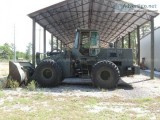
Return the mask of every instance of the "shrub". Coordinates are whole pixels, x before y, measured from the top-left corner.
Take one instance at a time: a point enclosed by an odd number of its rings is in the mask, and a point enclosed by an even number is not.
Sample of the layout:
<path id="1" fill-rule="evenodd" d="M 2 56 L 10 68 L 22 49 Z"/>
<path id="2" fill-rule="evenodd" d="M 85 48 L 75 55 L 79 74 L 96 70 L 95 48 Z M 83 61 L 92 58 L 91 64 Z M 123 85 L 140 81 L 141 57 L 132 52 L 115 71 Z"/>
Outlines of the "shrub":
<path id="1" fill-rule="evenodd" d="M 34 80 L 32 80 L 29 84 L 28 82 L 27 88 L 28 90 L 33 91 L 37 88 L 35 87 L 38 87 L 38 85 L 36 81 Z"/>
<path id="2" fill-rule="evenodd" d="M 11 89 L 15 88 L 18 88 L 20 85 L 18 81 L 16 80 L 11 80 L 9 79 L 7 83 L 7 88 L 13 88 Z"/>

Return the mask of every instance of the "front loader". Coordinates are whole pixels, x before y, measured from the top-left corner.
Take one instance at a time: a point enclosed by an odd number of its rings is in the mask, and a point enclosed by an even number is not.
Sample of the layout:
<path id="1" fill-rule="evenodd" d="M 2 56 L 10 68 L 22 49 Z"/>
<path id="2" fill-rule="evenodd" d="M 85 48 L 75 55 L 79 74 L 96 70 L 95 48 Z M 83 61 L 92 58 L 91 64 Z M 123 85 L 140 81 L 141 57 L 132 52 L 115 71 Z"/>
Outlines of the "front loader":
<path id="1" fill-rule="evenodd" d="M 36 56 L 37 65 L 35 69 L 31 63 L 16 63 L 10 62 L 10 67 L 9 65 L 10 70 L 9 75 L 10 78 L 18 80 L 21 82 L 25 80 L 36 80 L 41 87 L 53 87 L 61 84 L 62 81 L 66 78 L 74 77 L 87 78 L 91 79 L 94 86 L 96 86 L 100 88 L 111 89 L 116 87 L 120 78 L 120 77 L 125 76 L 133 75 L 135 74 L 139 74 L 140 70 L 138 66 L 134 66 L 133 64 L 132 49 L 121 49 L 115 48 L 111 45 L 110 48 L 101 48 L 100 45 L 100 39 L 99 32 L 95 30 L 83 29 L 80 29 L 76 30 L 75 42 L 72 49 L 69 50 L 65 49 L 63 51 L 58 49 L 54 49 L 54 51 L 48 52 L 46 58 L 41 60 L 40 57 L 40 53 L 37 53 Z M 13 71 L 13 66 L 15 67 Z M 18 78 L 17 76 L 18 73 Z"/>

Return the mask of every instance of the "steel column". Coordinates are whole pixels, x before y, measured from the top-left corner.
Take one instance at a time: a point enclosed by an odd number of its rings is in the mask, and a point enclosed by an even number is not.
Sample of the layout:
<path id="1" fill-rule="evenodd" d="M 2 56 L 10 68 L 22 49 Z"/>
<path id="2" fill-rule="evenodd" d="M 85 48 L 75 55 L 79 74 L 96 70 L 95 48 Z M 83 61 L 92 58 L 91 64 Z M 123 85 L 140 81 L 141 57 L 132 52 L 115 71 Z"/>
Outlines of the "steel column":
<path id="1" fill-rule="evenodd" d="M 131 33 L 129 31 L 128 36 L 128 48 L 131 48 Z"/>
<path id="2" fill-rule="evenodd" d="M 137 50 L 138 48 L 137 55 L 137 62 L 139 66 L 140 64 L 140 28 L 141 27 L 137 26 L 137 43 L 138 41 Z"/>
<path id="3" fill-rule="evenodd" d="M 56 38 L 56 47 L 58 53 L 58 38 Z"/>
<path id="4" fill-rule="evenodd" d="M 122 37 L 122 48 L 124 48 L 124 37 Z"/>
<path id="5" fill-rule="evenodd" d="M 62 41 L 60 41 L 60 48 L 62 52 Z"/>
<path id="6" fill-rule="evenodd" d="M 16 62 L 16 45 L 15 32 L 15 23 L 14 25 L 14 62 Z"/>
<path id="7" fill-rule="evenodd" d="M 35 47 L 36 41 L 36 23 L 34 19 L 33 18 L 32 29 L 32 63 L 35 68 L 35 53 L 36 45 Z"/>
<path id="8" fill-rule="evenodd" d="M 53 34 L 51 34 L 51 51 L 53 51 Z"/>
<path id="9" fill-rule="evenodd" d="M 117 48 L 118 41 L 117 39 L 114 43 L 114 47 Z"/>
<path id="10" fill-rule="evenodd" d="M 92 0 L 89 0 L 89 9 L 88 22 L 88 28 L 91 29 L 92 21 L 93 8 L 93 3 L 96 1 Z"/>
<path id="11" fill-rule="evenodd" d="M 46 53 L 46 29 L 45 27 L 43 31 L 44 37 L 43 35 L 44 39 L 43 38 L 44 45 L 44 50 L 43 48 L 44 52 L 45 53 Z M 46 56 L 44 53 L 44 59 Z"/>
<path id="12" fill-rule="evenodd" d="M 116 42 L 112 43 L 114 44 L 114 48 L 116 48 Z"/>
<path id="13" fill-rule="evenodd" d="M 154 79 L 154 18 L 151 18 L 151 69 L 150 78 L 153 79 Z"/>

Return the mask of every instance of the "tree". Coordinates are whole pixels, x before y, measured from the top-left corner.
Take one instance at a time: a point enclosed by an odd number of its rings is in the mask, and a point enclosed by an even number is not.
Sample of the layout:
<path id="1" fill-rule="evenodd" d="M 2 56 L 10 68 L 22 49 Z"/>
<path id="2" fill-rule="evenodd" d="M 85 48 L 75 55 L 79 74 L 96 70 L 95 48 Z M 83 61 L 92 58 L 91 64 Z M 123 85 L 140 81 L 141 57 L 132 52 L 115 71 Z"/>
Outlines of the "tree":
<path id="1" fill-rule="evenodd" d="M 12 46 L 7 43 L 6 43 L 2 46 L 0 46 L 0 51 L 2 51 L 4 56 L 5 53 L 5 59 L 13 59 L 13 51 L 11 47 Z"/>
<path id="2" fill-rule="evenodd" d="M 57 46 L 57 44 L 56 39 L 53 39 L 53 48 L 56 48 Z M 60 49 L 61 44 L 59 40 L 58 42 L 58 46 Z M 51 40 L 49 40 L 49 44 L 51 47 Z"/>
<path id="3" fill-rule="evenodd" d="M 131 47 L 133 51 L 133 62 L 136 63 L 137 55 L 137 51 L 138 53 L 137 48 L 137 31 L 135 30 L 131 32 Z"/>
<path id="4" fill-rule="evenodd" d="M 22 52 L 18 51 L 16 51 L 16 58 L 18 59 L 22 58 L 20 59 L 25 59 L 26 58 L 26 54 Z"/>
<path id="5" fill-rule="evenodd" d="M 26 57 L 25 55 L 26 60 L 30 60 L 29 61 L 31 60 L 31 55 L 32 45 L 33 44 L 29 43 L 28 44 L 26 47 Z"/>
<path id="6" fill-rule="evenodd" d="M 151 31 L 151 24 L 152 23 L 148 22 L 147 23 L 140 27 L 140 36 L 141 38 L 147 34 Z"/>
<path id="7" fill-rule="evenodd" d="M 57 41 L 53 40 L 53 48 L 56 48 L 56 42 Z M 49 44 L 51 47 L 51 40 L 49 40 Z"/>
<path id="8" fill-rule="evenodd" d="M 130 47 L 132 48 L 133 52 L 133 59 L 134 63 L 136 63 L 136 59 L 137 51 L 136 52 L 137 48 L 137 31 L 135 30 L 131 32 L 130 35 L 130 40 L 131 44 L 130 42 L 131 46 Z M 128 33 L 124 38 L 124 48 L 128 48 L 129 42 L 129 38 Z M 119 42 L 119 44 L 120 44 L 120 43 Z"/>
<path id="9" fill-rule="evenodd" d="M 128 48 L 128 43 L 129 45 L 128 40 L 128 36 L 127 34 L 124 38 L 124 48 Z"/>

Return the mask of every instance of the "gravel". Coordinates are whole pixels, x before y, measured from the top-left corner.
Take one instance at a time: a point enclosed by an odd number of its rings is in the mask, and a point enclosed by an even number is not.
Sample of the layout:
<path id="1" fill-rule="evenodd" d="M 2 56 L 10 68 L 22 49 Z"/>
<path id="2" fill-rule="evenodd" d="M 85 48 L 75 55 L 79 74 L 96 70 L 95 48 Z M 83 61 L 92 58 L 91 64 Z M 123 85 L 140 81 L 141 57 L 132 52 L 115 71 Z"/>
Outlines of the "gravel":
<path id="1" fill-rule="evenodd" d="M 65 95 L 74 96 L 81 96 L 100 97 L 110 97 L 117 96 L 122 97 L 127 99 L 130 98 L 138 98 L 155 97 L 160 96 L 160 79 L 150 80 L 149 77 L 142 75 L 134 75 L 136 76 L 128 77 L 124 77 L 120 80 L 118 85 L 116 89 L 112 90 L 109 90 L 99 89 L 92 86 L 91 80 L 87 80 L 81 79 L 76 78 L 76 81 L 75 78 L 65 79 L 64 83 L 61 86 L 53 88 L 47 89 L 49 88 L 38 89 L 38 91 L 41 91 L 47 94 L 58 95 L 62 95 L 67 96 Z"/>
<path id="2" fill-rule="evenodd" d="M 54 96 L 76 96 L 80 97 L 81 96 L 100 97 L 105 97 L 109 98 L 115 96 L 117 96 L 125 99 L 134 98 L 140 98 L 155 97 L 160 96 L 160 79 L 150 80 L 149 77 L 142 75 L 134 75 L 136 76 L 126 77 L 122 77 L 116 89 L 111 90 L 99 89 L 92 86 L 91 80 L 87 79 L 83 79 L 75 78 L 65 79 L 63 83 L 60 86 L 52 88 L 37 88 L 37 90 L 33 92 L 29 92 L 28 94 L 35 94 L 41 92 L 45 94 L 50 94 Z M 7 93 L 8 94 L 24 94 L 20 92 L 23 91 L 19 88 L 16 90 L 11 90 L 7 89 L 3 91 Z"/>
<path id="3" fill-rule="evenodd" d="M 155 97 L 160 96 L 160 78 L 157 77 L 156 79 L 152 80 L 149 79 L 149 74 L 144 72 L 145 71 L 141 71 L 141 74 L 128 77 L 122 77 L 116 89 L 112 90 L 108 90 L 100 89 L 93 87 L 90 79 L 89 79 L 69 78 L 64 80 L 64 82 L 60 86 L 52 88 L 39 88 L 34 92 L 30 92 L 27 94 L 32 94 L 34 93 L 41 92 L 45 94 L 51 94 L 55 96 L 63 95 L 66 96 L 66 95 L 73 96 L 82 96 L 101 97 L 108 97 L 117 96 L 122 97 L 127 99 L 130 98 L 138 98 L 151 97 Z M 9 94 L 20 94 L 22 89 L 12 90 L 5 89 L 4 91 Z M 8 72 L 8 63 L 1 63 L 0 65 L 3 65 L 3 67 L 0 67 L 0 72 L 4 71 Z M 5 79 L 7 78 L 3 76 L 3 74 L 0 74 L 0 76 L 2 76 L 4 77 L 0 77 L 0 87 L 4 87 L 5 83 L 6 85 Z"/>

